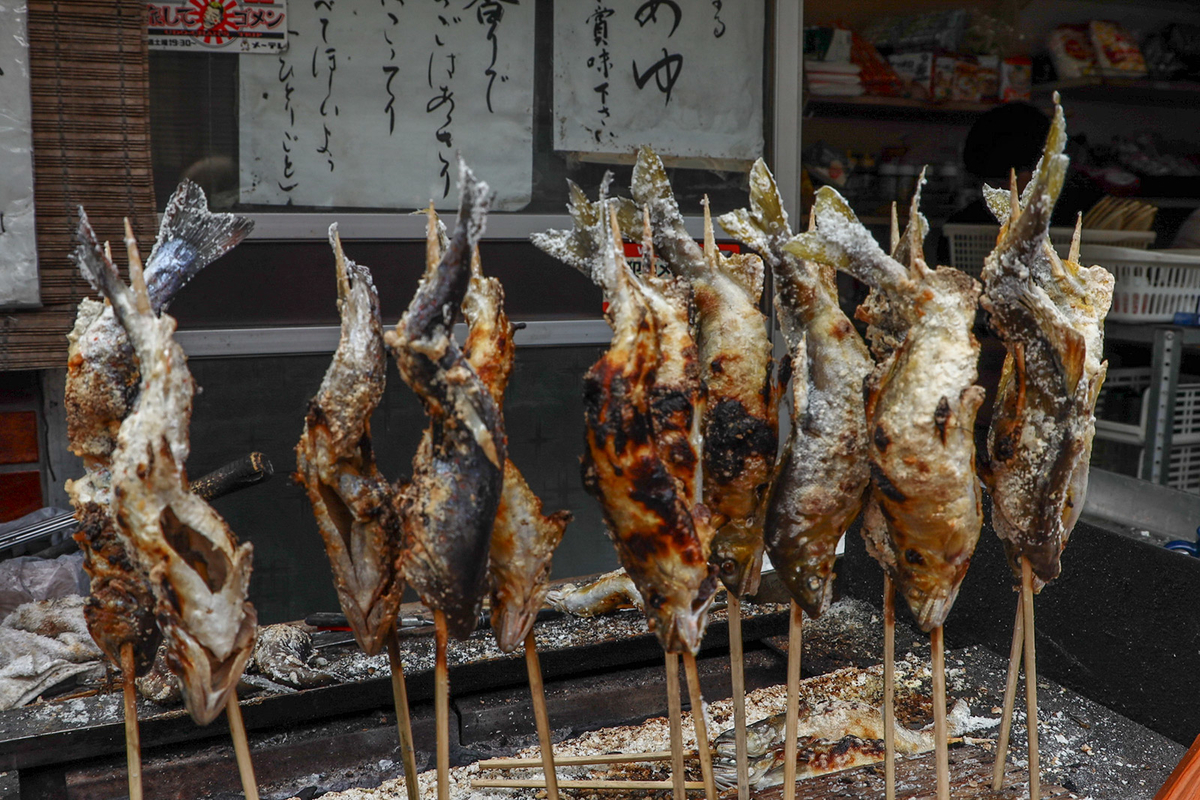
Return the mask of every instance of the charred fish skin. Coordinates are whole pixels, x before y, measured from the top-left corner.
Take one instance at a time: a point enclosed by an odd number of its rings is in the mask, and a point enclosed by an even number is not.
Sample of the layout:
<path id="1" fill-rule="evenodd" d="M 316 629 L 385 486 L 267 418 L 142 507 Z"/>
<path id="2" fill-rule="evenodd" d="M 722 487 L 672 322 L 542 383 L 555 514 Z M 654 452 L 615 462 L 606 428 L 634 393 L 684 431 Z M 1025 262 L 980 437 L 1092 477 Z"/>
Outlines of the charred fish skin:
<path id="1" fill-rule="evenodd" d="M 860 512 L 869 482 L 865 406 L 861 386 L 873 365 L 865 344 L 839 306 L 833 268 L 796 257 L 784 248 L 793 235 L 776 184 L 761 158 L 750 173 L 750 207 L 720 217 L 721 224 L 732 237 L 761 255 L 772 271 L 776 288 L 775 304 L 792 363 L 793 388 L 791 430 L 768 493 L 763 531 L 769 558 L 794 599 L 813 618 L 820 616 L 831 604 L 837 541 Z"/>
<path id="2" fill-rule="evenodd" d="M 397 493 L 397 506 L 404 531 L 403 575 L 429 608 L 444 612 L 449 633 L 463 639 L 474 630 L 487 586 L 488 556 L 491 536 L 502 489 L 506 444 L 501 414 L 493 398 L 454 340 L 452 328 L 469 285 L 471 253 L 483 232 L 488 204 L 489 186 L 476 178 L 460 161 L 460 208 L 455 232 L 439 261 L 430 260 L 414 297 L 395 329 L 384 334 L 402 377 L 423 403 L 430 423 L 413 462 L 413 479 Z"/>
<path id="3" fill-rule="evenodd" d="M 605 194 L 607 182 L 601 188 L 601 201 L 593 204 L 574 186 L 569 208 L 576 226 L 572 231 L 551 231 L 531 237 L 535 245 L 587 274 L 602 288 L 607 304 L 606 316 L 614 330 L 610 348 L 592 367 L 584 378 L 585 450 L 582 466 L 584 486 L 600 503 L 619 559 L 644 601 L 648 623 L 667 652 L 698 649 L 717 582 L 708 562 L 708 514 L 703 505 L 693 502 L 695 489 L 673 474 L 657 439 L 653 392 L 661 359 L 661 326 L 644 283 L 631 271 L 622 254 L 620 233 Z"/>
<path id="4" fill-rule="evenodd" d="M 1003 225 L 996 248 L 985 260 L 983 308 L 990 314 L 990 325 L 1008 348 L 988 438 L 988 469 L 984 474 L 993 502 L 993 522 L 1015 573 L 1020 575 L 1020 558 L 1029 559 L 1037 590 L 1060 574 L 1062 551 L 1084 503 L 1094 424 L 1094 407 L 1107 367 L 1101 360 L 1104 318 L 1110 306 L 1114 280 L 1110 272 L 1100 267 L 1084 267 L 1071 258 L 1061 260 L 1049 241 L 1050 216 L 1061 190 L 1067 167 L 1065 118 L 1058 102 L 1042 159 L 1020 198 L 989 190 L 989 202 Z"/>
<path id="5" fill-rule="evenodd" d="M 971 332 L 980 290 L 978 282 L 951 267 L 928 268 L 921 255 L 921 232 L 924 222 L 918 208 L 920 188 L 913 200 L 908 231 L 910 267 L 903 266 L 882 250 L 834 189 L 821 188 L 815 208 L 816 231 L 797 236 L 785 247 L 795 255 L 832 265 L 857 277 L 885 298 L 890 311 L 905 327 L 902 337 L 866 380 L 869 462 L 872 475 L 872 500 L 889 535 L 891 564 L 884 558 L 921 629 L 928 632 L 944 622 L 964 577 L 982 525 L 981 489 L 975 470 L 974 419 L 983 399 L 983 388 L 976 385 L 979 345 Z"/>
<path id="6" fill-rule="evenodd" d="M 503 485 L 492 534 L 489 557 L 489 576 L 491 588 L 491 625 L 502 652 L 511 652 L 522 644 L 532 629 L 548 591 L 552 556 L 572 518 L 569 511 L 559 511 L 547 516 L 542 513 L 542 504 L 510 458 L 504 462 Z M 504 395 L 515 359 L 514 327 L 504 310 L 504 291 L 498 279 L 483 276 L 477 249 L 471 260 L 471 279 L 462 309 L 468 323 L 468 336 L 464 348 L 466 358 L 489 389 L 498 408 L 502 410 Z"/>
<path id="7" fill-rule="evenodd" d="M 147 574 L 156 599 L 157 620 L 167 648 L 167 661 L 180 678 L 186 707 L 198 724 L 208 724 L 222 711 L 252 651 L 256 629 L 256 612 L 247 600 L 252 548 L 248 543 L 239 544 L 223 519 L 207 504 L 189 491 L 184 463 L 189 453 L 188 429 L 195 388 L 181 348 L 172 338 L 176 323 L 169 315 L 155 315 L 145 283 L 135 242 L 127 225 L 126 238 L 133 289 L 124 285 L 106 251 L 99 244 L 81 208 L 80 243 L 74 257 L 89 281 L 108 298 L 136 353 L 142 375 L 136 407 L 121 425 L 112 460 L 113 517 L 119 536 Z"/>
<path id="8" fill-rule="evenodd" d="M 610 613 L 627 608 L 643 609 L 642 598 L 633 582 L 622 568 L 603 575 L 590 583 L 579 586 L 572 584 L 563 584 L 547 593 L 546 602 L 551 608 L 573 616 L 588 618 Z"/>
<path id="9" fill-rule="evenodd" d="M 766 318 L 759 307 L 764 281 L 762 261 L 752 253 L 728 257 L 718 251 L 708 221 L 704 250 L 689 235 L 660 158 L 649 148 L 640 148 L 631 183 L 633 203 L 623 202 L 620 212 L 622 228 L 629 237 L 640 228 L 640 208 L 648 208 L 655 250 L 675 275 L 688 282 L 695 299 L 700 370 L 707 394 L 701 425 L 703 433 L 702 465 L 704 503 L 720 524 L 712 542 L 712 559 L 726 588 L 740 595 L 756 593 L 762 557 L 762 506 L 778 450 L 777 390 L 771 379 L 773 366 Z"/>
<path id="10" fill-rule="evenodd" d="M 140 387 L 140 375 L 134 349 L 110 305 L 85 298 L 80 304 L 74 328 L 68 336 L 69 350 L 65 398 L 69 449 L 84 461 L 86 476 L 66 484 L 81 527 L 75 537 L 84 553 L 84 568 L 92 580 L 91 593 L 85 611 L 90 633 L 113 663 L 119 664 L 122 644 L 133 645 L 135 668 L 140 675 L 149 669 L 161 638 L 153 617 L 152 591 L 138 562 L 125 548 L 111 518 L 111 461 L 120 426 L 134 406 Z M 195 184 L 185 180 L 172 195 L 164 212 L 156 243 L 145 270 L 151 306 L 160 312 L 190 278 L 246 238 L 254 224 L 249 218 L 209 212 L 203 191 Z"/>
<path id="11" fill-rule="evenodd" d="M 316 396 L 309 403 L 302 436 L 296 447 L 297 467 L 295 478 L 305 489 L 331 564 L 339 602 L 361 649 L 370 656 L 379 652 L 394 624 L 404 587 L 398 570 L 400 526 L 393 504 L 393 489 L 376 467 L 370 432 L 370 417 L 380 401 L 385 388 L 386 362 L 378 298 L 369 269 L 345 258 L 335 223 L 328 234 L 335 257 L 341 330 L 340 342 Z"/>

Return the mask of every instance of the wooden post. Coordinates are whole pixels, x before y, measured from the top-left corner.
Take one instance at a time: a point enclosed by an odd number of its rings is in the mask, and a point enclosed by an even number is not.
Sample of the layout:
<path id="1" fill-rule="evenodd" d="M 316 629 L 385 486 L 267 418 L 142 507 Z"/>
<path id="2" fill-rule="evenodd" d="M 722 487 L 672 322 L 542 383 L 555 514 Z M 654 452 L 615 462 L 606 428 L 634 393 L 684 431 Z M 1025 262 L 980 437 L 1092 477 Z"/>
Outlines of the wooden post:
<path id="1" fill-rule="evenodd" d="M 783 795 L 784 800 L 794 800 L 795 796 L 798 712 L 798 690 L 801 673 L 802 635 L 803 613 L 799 605 L 792 600 L 789 628 L 785 730 L 784 735 L 785 753 Z"/>
<path id="2" fill-rule="evenodd" d="M 401 754 L 405 778 L 408 800 L 420 800 L 415 753 L 403 666 L 399 650 L 398 636 L 394 625 L 385 640 L 390 662 L 393 692 Z"/>
<path id="3" fill-rule="evenodd" d="M 1001 720 L 996 748 L 992 788 L 996 793 L 1002 789 L 1006 764 L 1006 755 L 1010 737 L 1013 713 L 1022 652 L 1024 623 L 1023 610 L 1023 601 L 1018 593 L 1015 616 Z"/>
<path id="4" fill-rule="evenodd" d="M 140 746 L 140 736 L 136 708 L 136 670 L 133 643 L 124 643 L 120 649 L 123 684 L 124 716 L 129 794 L 130 800 L 143 800 L 142 788 Z"/>
<path id="5" fill-rule="evenodd" d="M 707 800 L 718 800 L 713 770 L 704 709 L 704 703 L 694 654 L 684 650 L 683 658 L 691 705 L 691 709 L 703 781 Z"/>
<path id="6" fill-rule="evenodd" d="M 749 800 L 749 775 L 747 746 L 743 642 L 741 624 L 741 607 L 740 600 L 734 592 L 729 592 L 727 613 L 730 644 L 730 661 L 732 688 L 732 700 L 734 716 L 736 764 L 737 774 L 737 800 Z"/>
<path id="7" fill-rule="evenodd" d="M 949 780 L 948 739 L 946 712 L 944 645 L 943 638 L 943 628 L 939 626 L 931 630 L 931 663 L 934 718 L 937 795 L 938 800 L 950 800 Z"/>
<path id="8" fill-rule="evenodd" d="M 682 729 L 678 655 L 667 652 L 665 656 L 666 677 L 668 700 L 668 712 L 671 750 L 673 800 L 685 800 L 685 787 L 684 756 L 682 744 Z"/>
<path id="9" fill-rule="evenodd" d="M 884 732 L 885 754 L 885 800 L 895 800 L 895 712 L 894 667 L 895 655 L 894 651 L 895 629 L 895 593 L 890 576 L 885 572 L 884 577 L 883 602 L 884 634 L 883 674 L 884 684 Z"/>
<path id="10" fill-rule="evenodd" d="M 235 691 L 231 691 L 227 699 L 226 710 L 229 721 L 236 759 L 243 788 L 245 800 L 259 800 L 259 796 L 253 769 L 244 723 Z"/>
<path id="11" fill-rule="evenodd" d="M 1038 741 L 1038 713 L 1036 664 L 1034 630 L 1034 615 L 1031 565 L 1027 558 L 1021 557 L 1022 575 L 1022 606 L 1024 621 L 1024 664 L 1026 691 L 1027 714 L 1028 767 L 1030 779 L 1029 787 L 1031 800 L 1040 800 L 1040 771 Z"/>
<path id="12" fill-rule="evenodd" d="M 532 701 L 540 746 L 548 800 L 558 800 L 558 791 L 556 770 L 547 708 L 545 700 L 542 676 L 533 630 L 531 629 L 525 639 L 525 654 Z"/>
<path id="13" fill-rule="evenodd" d="M 449 689 L 447 651 L 448 632 L 444 612 L 434 610 L 436 659 L 435 664 L 435 700 L 437 791 L 438 800 L 449 800 Z"/>

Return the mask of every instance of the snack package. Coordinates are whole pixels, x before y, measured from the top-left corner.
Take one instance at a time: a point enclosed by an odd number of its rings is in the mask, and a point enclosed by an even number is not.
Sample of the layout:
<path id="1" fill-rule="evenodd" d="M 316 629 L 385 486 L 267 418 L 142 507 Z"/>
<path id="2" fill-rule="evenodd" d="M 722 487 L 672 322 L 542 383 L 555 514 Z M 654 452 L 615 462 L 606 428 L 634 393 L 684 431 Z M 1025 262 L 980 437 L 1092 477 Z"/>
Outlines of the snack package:
<path id="1" fill-rule="evenodd" d="M 1088 27 L 1097 65 L 1102 73 L 1106 75 L 1128 77 L 1144 77 L 1147 73 L 1146 63 L 1134 39 L 1123 27 L 1113 21 L 1093 20 Z"/>
<path id="2" fill-rule="evenodd" d="M 1082 25 L 1060 25 L 1052 32 L 1049 42 L 1049 48 L 1056 72 L 1060 80 L 1081 78 L 1095 74 L 1096 62 L 1088 26 Z"/>
<path id="3" fill-rule="evenodd" d="M 933 53 L 926 51 L 895 54 L 888 57 L 888 62 L 909 88 L 912 96 L 924 99 L 932 98 L 933 86 L 933 67 L 935 58 Z"/>
<path id="4" fill-rule="evenodd" d="M 903 96 L 903 82 L 891 66 L 871 43 L 856 33 L 852 33 L 851 61 L 860 66 L 862 83 L 867 93 L 880 96 Z"/>
<path id="5" fill-rule="evenodd" d="M 980 102 L 981 94 L 979 82 L 979 70 L 974 61 L 965 58 L 957 60 L 950 95 L 950 100 L 964 102 Z"/>
<path id="6" fill-rule="evenodd" d="M 933 90 L 932 95 L 934 100 L 949 100 L 953 89 L 957 69 L 958 59 L 952 56 L 938 55 L 935 60 L 933 80 Z"/>
<path id="7" fill-rule="evenodd" d="M 1001 65 L 1000 98 L 1002 102 L 1019 101 L 1029 101 L 1031 97 L 1032 69 L 1032 62 L 1029 57 L 1015 56 L 1004 59 Z"/>
<path id="8" fill-rule="evenodd" d="M 977 59 L 977 76 L 980 98 L 984 100 L 997 100 L 1000 95 L 1000 70 L 1001 60 L 999 56 L 993 55 L 979 55 Z"/>

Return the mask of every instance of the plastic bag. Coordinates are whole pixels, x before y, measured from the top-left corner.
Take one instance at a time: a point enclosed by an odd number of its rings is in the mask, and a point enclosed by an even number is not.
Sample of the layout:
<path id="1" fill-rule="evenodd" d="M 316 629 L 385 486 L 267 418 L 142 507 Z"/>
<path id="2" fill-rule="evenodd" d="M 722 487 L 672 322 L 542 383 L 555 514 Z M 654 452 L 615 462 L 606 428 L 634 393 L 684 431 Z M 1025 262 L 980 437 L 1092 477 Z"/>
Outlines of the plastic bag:
<path id="1" fill-rule="evenodd" d="M 0 621 L 17 607 L 26 603 L 74 595 L 87 595 L 89 591 L 89 580 L 82 567 L 83 552 L 76 552 L 53 559 L 44 559 L 33 557 L 20 557 L 0 562 Z"/>

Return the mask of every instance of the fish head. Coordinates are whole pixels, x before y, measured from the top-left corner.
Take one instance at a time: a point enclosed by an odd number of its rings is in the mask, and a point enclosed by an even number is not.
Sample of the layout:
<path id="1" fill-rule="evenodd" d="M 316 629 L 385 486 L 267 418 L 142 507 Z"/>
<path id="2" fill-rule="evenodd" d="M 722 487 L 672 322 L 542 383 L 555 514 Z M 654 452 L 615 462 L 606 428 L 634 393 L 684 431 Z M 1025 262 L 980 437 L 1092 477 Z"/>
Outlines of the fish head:
<path id="1" fill-rule="evenodd" d="M 902 595 L 921 630 L 927 633 L 943 624 L 953 605 L 966 572 L 970 559 L 966 559 L 959 563 L 951 563 L 932 551 L 919 552 L 909 549 L 900 555 L 898 562 L 900 568 L 896 577 Z M 914 554 L 923 559 L 924 563 L 916 570 L 910 568 Z"/>
<path id="2" fill-rule="evenodd" d="M 756 594 L 761 574 L 763 543 L 761 526 L 753 518 L 729 519 L 719 527 L 712 541 L 711 552 L 709 561 L 725 588 L 739 597 Z"/>
<path id="3" fill-rule="evenodd" d="M 718 585 L 715 571 L 710 568 L 698 587 L 690 586 L 688 581 L 671 580 L 669 576 L 662 575 L 663 580 L 655 580 L 651 586 L 638 587 L 643 597 L 645 611 L 650 629 L 656 634 L 664 650 L 669 653 L 697 652 L 706 629 L 709 610 Z"/>
<path id="4" fill-rule="evenodd" d="M 490 622 L 500 650 L 505 653 L 511 653 L 519 647 L 532 629 L 537 617 L 537 608 L 506 603 L 492 608 Z"/>
<path id="5" fill-rule="evenodd" d="M 834 585 L 836 577 L 834 570 L 834 558 L 804 559 L 786 568 L 782 568 L 777 563 L 776 570 L 794 600 L 810 618 L 816 619 L 822 615 L 832 603 Z"/>

